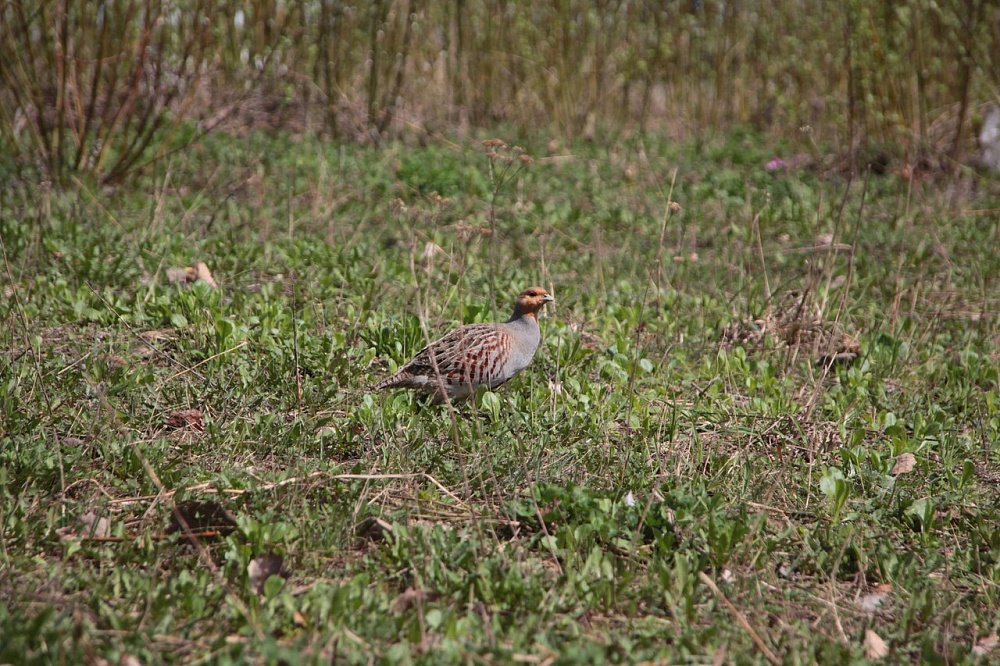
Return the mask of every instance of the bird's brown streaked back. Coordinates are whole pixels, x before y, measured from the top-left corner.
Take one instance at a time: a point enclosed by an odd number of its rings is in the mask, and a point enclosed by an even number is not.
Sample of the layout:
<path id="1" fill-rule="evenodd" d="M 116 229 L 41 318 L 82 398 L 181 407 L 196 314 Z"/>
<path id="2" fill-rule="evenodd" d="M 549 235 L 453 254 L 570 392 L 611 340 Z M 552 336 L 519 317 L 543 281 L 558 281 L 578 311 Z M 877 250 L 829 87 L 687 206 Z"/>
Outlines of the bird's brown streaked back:
<path id="1" fill-rule="evenodd" d="M 410 388 L 432 394 L 439 402 L 446 399 L 461 400 L 470 397 L 481 384 L 495 389 L 530 364 L 540 342 L 540 332 L 536 313 L 555 299 L 542 287 L 531 287 L 522 291 L 516 300 L 511 318 L 503 323 L 466 325 L 452 331 L 423 349 L 396 373 L 374 385 L 373 390 L 388 388 Z"/>

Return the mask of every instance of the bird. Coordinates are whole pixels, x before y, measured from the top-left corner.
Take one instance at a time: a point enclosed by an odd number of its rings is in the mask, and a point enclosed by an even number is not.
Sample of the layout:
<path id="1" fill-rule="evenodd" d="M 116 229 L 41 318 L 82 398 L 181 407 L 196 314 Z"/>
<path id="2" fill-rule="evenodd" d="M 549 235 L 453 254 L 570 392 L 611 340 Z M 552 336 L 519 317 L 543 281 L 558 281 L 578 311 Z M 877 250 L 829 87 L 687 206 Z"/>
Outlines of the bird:
<path id="1" fill-rule="evenodd" d="M 517 298 L 510 319 L 502 323 L 482 323 L 465 325 L 453 330 L 426 346 L 394 374 L 370 386 L 371 391 L 399 388 L 414 389 L 433 396 L 434 402 L 462 401 L 473 395 L 479 386 L 484 385 L 492 390 L 503 384 L 530 364 L 540 343 L 540 330 L 537 314 L 546 304 L 554 303 L 554 298 L 542 287 L 530 287 L 521 292 Z"/>

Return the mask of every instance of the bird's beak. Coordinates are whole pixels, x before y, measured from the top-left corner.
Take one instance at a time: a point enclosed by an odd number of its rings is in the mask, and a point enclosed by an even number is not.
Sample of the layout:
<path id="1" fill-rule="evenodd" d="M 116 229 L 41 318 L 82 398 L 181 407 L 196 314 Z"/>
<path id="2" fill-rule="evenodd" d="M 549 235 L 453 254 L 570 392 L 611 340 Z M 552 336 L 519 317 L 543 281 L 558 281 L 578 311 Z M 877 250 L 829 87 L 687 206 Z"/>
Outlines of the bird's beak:
<path id="1" fill-rule="evenodd" d="M 549 294 L 547 294 L 542 298 L 543 303 L 554 303 L 555 301 L 554 297 Z"/>

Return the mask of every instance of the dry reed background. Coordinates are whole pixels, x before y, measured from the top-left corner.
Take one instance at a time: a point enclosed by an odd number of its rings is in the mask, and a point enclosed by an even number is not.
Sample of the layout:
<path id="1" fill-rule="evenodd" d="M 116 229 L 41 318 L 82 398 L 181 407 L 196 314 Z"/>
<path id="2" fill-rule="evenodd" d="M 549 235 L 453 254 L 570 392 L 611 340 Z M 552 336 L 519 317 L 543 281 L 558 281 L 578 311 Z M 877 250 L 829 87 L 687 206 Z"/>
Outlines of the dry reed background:
<path id="1" fill-rule="evenodd" d="M 989 0 L 896 0 L 887 2 L 794 0 L 759 2 L 619 0 L 549 2 L 389 0 L 343 2 L 336 0 L 126 0 L 121 2 L 4 0 L 0 16 L 0 141 L 57 179 L 71 172 L 90 172 L 110 183 L 218 125 L 284 127 L 365 142 L 507 124 L 523 128 L 545 128 L 570 138 L 639 128 L 690 138 L 744 123 L 845 155 L 853 166 L 872 151 L 948 169 L 969 158 L 979 109 L 1000 91 L 1000 5 Z M 197 131 L 183 121 L 198 119 Z"/>

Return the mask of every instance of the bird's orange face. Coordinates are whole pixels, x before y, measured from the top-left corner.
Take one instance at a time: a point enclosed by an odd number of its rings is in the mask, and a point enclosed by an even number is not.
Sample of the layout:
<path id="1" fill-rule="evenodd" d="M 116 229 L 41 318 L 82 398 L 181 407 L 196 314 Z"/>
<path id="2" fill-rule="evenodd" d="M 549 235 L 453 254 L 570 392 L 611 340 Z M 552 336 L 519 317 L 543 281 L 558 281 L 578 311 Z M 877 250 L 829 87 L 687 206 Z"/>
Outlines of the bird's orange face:
<path id="1" fill-rule="evenodd" d="M 521 292 L 517 300 L 517 305 L 522 312 L 527 313 L 533 313 L 539 311 L 545 304 L 554 302 L 554 298 L 544 289 L 540 287 L 531 287 Z"/>

